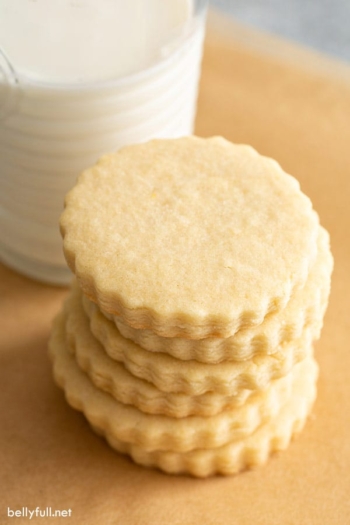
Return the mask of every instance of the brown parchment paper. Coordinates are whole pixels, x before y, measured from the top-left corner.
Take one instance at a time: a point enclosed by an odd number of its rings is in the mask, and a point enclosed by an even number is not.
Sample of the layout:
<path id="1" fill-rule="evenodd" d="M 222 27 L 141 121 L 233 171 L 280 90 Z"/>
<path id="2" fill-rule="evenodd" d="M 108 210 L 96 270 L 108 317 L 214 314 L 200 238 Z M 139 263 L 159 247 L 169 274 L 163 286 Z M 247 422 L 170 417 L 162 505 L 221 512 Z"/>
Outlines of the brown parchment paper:
<path id="1" fill-rule="evenodd" d="M 350 524 L 350 149 L 350 67 L 270 37 L 246 29 L 214 16 L 211 20 L 205 50 L 196 132 L 204 137 L 219 133 L 236 142 L 251 143 L 259 152 L 276 158 L 286 170 L 298 178 L 304 191 L 311 197 L 325 227 L 330 231 L 335 262 L 331 299 L 322 336 L 316 347 L 317 357 L 321 367 L 318 397 L 313 414 L 304 431 L 286 452 L 274 456 L 265 467 L 233 477 L 198 480 L 183 476 L 173 477 L 134 465 L 129 459 L 114 452 L 90 430 L 82 415 L 68 407 L 61 392 L 53 383 L 47 352 L 47 343 L 51 322 L 65 295 L 65 290 L 36 283 L 4 267 L 0 271 L 0 524 L 48 523 L 141 525 L 209 524 L 276 525 Z M 17 510 L 24 507 L 57 510 L 72 509 L 70 518 L 8 517 L 8 509 Z"/>

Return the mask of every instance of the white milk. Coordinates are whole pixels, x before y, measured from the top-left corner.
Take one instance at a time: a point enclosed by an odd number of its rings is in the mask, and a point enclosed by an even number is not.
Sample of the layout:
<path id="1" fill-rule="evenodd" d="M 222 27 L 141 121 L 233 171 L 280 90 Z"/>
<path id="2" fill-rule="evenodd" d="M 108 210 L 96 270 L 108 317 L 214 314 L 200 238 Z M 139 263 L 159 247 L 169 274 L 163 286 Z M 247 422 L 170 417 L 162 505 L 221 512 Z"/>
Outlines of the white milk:
<path id="1" fill-rule="evenodd" d="M 95 163 L 100 156 L 129 143 L 144 141 L 156 137 L 173 137 L 190 134 L 193 130 L 203 35 L 203 16 L 193 17 L 193 2 L 188 0 L 0 0 L 0 45 L 5 55 L 0 58 L 0 253 L 3 261 L 24 273 L 41 280 L 65 284 L 70 278 L 62 253 L 62 243 L 58 230 L 58 220 L 63 207 L 64 196 L 83 169 Z"/>

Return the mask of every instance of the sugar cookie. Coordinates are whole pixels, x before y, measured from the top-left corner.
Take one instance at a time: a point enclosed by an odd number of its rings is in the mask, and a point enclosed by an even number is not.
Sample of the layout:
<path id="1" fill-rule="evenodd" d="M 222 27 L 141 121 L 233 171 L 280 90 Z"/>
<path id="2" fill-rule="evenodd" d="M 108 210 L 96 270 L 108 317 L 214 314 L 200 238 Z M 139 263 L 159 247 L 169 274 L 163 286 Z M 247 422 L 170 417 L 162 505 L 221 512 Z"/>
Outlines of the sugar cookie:
<path id="1" fill-rule="evenodd" d="M 260 155 L 249 146 L 235 145 L 220 137 L 209 138 L 187 137 L 173 140 L 157 140 L 123 148 L 114 154 L 106 156 L 80 176 L 76 185 L 67 195 L 60 223 L 66 260 L 77 277 L 83 292 L 104 311 L 117 316 L 133 328 L 151 330 L 160 336 L 199 339 L 209 337 L 230 337 L 242 328 L 260 324 L 266 316 L 285 307 L 294 291 L 304 286 L 317 252 L 318 219 L 309 199 L 301 192 L 297 181 L 285 173 L 275 161 Z"/>

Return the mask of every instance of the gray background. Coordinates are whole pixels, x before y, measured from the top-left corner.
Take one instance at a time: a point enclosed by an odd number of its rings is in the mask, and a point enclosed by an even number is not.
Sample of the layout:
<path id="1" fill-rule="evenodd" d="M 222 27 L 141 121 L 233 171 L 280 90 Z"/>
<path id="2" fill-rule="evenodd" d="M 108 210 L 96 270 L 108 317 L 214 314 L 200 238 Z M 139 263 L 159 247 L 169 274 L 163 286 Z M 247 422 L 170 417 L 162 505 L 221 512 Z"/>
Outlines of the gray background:
<path id="1" fill-rule="evenodd" d="M 249 25 L 257 27 L 270 32 L 275 33 L 321 51 L 350 62 L 350 0 L 210 0 L 210 6 L 222 10 L 231 15 L 237 20 Z"/>

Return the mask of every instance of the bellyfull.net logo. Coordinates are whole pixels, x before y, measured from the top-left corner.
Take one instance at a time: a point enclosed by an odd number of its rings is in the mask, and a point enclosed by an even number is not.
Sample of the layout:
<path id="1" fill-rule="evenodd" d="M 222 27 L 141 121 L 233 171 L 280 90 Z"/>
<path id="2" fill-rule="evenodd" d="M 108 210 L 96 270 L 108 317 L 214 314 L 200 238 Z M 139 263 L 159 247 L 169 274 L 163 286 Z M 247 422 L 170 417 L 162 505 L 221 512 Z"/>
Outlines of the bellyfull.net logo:
<path id="1" fill-rule="evenodd" d="M 59 510 L 57 509 L 52 509 L 52 507 L 47 507 L 43 509 L 37 506 L 35 509 L 29 509 L 28 507 L 24 507 L 15 510 L 8 507 L 7 510 L 7 516 L 13 518 L 17 518 L 24 517 L 30 520 L 34 518 L 44 518 L 67 517 L 71 517 L 72 513 L 72 509 L 63 509 Z"/>

